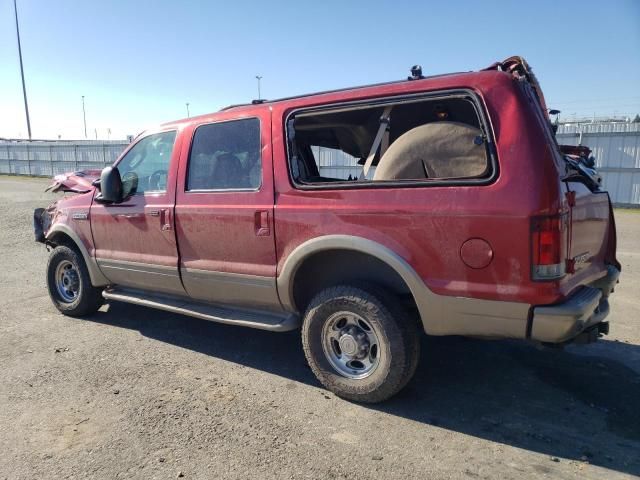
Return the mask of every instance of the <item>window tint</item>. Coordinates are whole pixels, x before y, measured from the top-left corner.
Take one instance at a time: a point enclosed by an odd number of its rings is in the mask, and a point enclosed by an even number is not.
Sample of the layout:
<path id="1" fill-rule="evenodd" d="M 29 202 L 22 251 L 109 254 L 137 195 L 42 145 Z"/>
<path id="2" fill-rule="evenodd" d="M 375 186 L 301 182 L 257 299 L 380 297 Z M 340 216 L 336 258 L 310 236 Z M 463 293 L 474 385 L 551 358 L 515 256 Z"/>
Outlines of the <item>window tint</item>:
<path id="1" fill-rule="evenodd" d="M 149 135 L 138 141 L 118 164 L 123 183 L 123 188 L 125 196 L 132 194 L 148 192 L 161 192 L 166 191 L 167 179 L 171 155 L 176 135 L 175 131 Z"/>
<path id="2" fill-rule="evenodd" d="M 260 124 L 258 119 L 252 118 L 199 126 L 196 130 L 193 140 L 189 161 L 187 190 L 249 189 L 255 189 L 260 186 L 262 176 L 260 130 Z"/>

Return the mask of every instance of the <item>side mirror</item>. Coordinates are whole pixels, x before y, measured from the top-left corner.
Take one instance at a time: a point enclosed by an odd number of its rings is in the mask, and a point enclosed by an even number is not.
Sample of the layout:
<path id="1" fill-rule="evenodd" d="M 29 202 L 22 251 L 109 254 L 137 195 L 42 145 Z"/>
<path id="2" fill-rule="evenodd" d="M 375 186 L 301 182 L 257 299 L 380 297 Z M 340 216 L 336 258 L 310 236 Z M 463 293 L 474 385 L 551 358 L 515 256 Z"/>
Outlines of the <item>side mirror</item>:
<path id="1" fill-rule="evenodd" d="M 99 184 L 100 192 L 98 196 L 96 196 L 96 201 L 103 203 L 117 203 L 121 202 L 123 197 L 122 182 L 119 170 L 115 167 L 106 167 L 102 170 Z"/>

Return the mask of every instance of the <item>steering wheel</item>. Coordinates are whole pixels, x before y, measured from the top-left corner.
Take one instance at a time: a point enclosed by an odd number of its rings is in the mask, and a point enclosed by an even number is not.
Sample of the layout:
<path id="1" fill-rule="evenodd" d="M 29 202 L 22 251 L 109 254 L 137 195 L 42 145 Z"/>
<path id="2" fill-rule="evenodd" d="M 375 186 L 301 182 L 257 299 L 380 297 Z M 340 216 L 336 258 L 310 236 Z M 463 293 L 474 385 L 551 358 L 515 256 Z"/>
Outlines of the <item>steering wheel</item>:
<path id="1" fill-rule="evenodd" d="M 165 189 L 160 187 L 160 182 L 163 175 L 165 182 L 165 188 L 166 186 L 166 181 L 168 174 L 168 170 L 157 170 L 152 173 L 149 178 L 148 182 L 150 190 L 163 190 Z"/>

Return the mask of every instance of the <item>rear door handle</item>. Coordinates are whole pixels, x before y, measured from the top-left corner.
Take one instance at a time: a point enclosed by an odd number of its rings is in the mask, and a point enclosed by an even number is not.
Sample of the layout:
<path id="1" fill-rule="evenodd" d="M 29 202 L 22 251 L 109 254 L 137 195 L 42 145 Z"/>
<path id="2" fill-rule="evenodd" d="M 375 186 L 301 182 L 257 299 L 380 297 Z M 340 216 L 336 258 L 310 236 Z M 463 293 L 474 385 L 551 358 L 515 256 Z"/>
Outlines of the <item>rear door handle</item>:
<path id="1" fill-rule="evenodd" d="M 152 210 L 148 212 L 148 215 L 155 217 L 159 217 L 160 215 L 160 211 L 158 210 Z"/>
<path id="2" fill-rule="evenodd" d="M 270 230 L 269 211 L 265 210 L 255 211 L 254 217 L 254 221 L 255 231 L 256 236 L 270 236 Z"/>
<path id="3" fill-rule="evenodd" d="M 162 209 L 160 212 L 160 216 L 161 230 L 163 231 L 167 231 L 172 229 L 171 220 L 171 210 L 167 209 Z"/>

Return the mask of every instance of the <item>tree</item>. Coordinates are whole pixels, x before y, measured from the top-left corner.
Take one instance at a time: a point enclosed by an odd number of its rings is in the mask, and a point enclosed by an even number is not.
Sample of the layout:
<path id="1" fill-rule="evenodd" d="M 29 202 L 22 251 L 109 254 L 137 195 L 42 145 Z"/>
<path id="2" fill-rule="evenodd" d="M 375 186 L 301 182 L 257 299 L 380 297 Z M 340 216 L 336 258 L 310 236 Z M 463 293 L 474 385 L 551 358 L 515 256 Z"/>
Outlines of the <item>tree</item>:
<path id="1" fill-rule="evenodd" d="M 632 121 L 632 123 L 640 123 L 640 114 L 636 114 L 636 115 Z"/>

